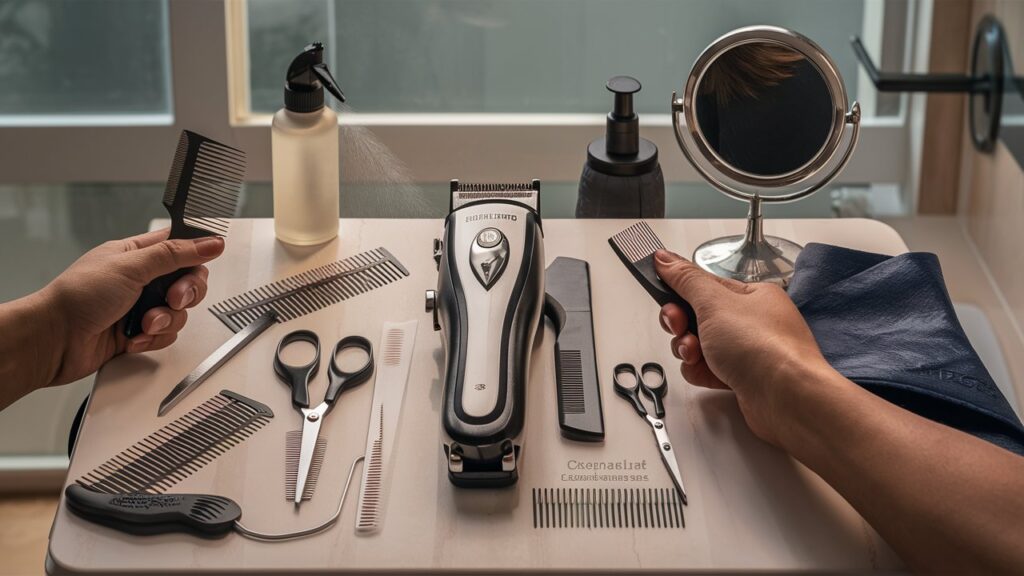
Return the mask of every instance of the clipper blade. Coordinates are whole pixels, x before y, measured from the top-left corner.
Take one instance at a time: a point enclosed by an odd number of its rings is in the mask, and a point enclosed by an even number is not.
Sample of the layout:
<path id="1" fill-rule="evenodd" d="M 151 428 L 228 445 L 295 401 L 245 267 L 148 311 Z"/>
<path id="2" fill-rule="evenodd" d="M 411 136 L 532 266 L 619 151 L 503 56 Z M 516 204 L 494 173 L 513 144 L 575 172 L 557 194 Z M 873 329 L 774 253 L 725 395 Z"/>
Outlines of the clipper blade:
<path id="1" fill-rule="evenodd" d="M 294 501 L 296 489 L 301 448 L 302 430 L 288 431 L 286 435 L 285 455 L 286 459 L 285 496 L 288 502 Z M 303 501 L 310 500 L 316 487 L 320 471 L 324 460 L 327 443 L 326 437 L 320 436 L 316 442 L 311 465 L 302 496 Z"/>

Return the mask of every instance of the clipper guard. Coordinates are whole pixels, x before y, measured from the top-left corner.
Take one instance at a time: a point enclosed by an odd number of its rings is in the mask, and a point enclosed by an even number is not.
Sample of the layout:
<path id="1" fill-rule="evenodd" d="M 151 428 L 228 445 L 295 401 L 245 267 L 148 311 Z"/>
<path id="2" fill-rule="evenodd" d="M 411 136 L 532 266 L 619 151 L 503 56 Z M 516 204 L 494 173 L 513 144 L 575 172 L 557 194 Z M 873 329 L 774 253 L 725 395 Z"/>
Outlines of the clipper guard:
<path id="1" fill-rule="evenodd" d="M 468 185 L 453 181 L 451 211 L 446 220 L 443 239 L 434 243 L 439 273 L 437 290 L 427 293 L 427 308 L 434 313 L 435 329 L 441 330 L 445 354 L 442 424 L 446 437 L 443 447 L 450 481 L 458 487 L 485 488 L 508 486 L 517 482 L 525 414 L 530 359 L 544 301 L 544 264 L 543 235 L 539 210 L 539 180 L 528 184 Z"/>

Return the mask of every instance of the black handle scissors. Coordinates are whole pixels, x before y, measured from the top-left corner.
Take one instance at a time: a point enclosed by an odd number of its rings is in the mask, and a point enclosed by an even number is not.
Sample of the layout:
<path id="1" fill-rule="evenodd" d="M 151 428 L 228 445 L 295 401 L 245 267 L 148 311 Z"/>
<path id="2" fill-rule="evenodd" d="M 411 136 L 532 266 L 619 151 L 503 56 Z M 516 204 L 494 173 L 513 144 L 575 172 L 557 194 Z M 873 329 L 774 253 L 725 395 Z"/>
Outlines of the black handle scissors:
<path id="1" fill-rule="evenodd" d="M 683 503 L 687 504 L 687 498 L 681 475 L 664 422 L 665 412 L 663 400 L 667 392 L 667 381 L 663 367 L 656 363 L 650 362 L 643 365 L 639 373 L 632 364 L 624 363 L 617 365 L 614 369 L 613 383 L 615 392 L 631 403 L 635 411 L 650 424 L 658 445 L 658 450 Z M 649 412 L 642 399 L 645 396 L 652 404 L 653 415 Z M 627 377 L 632 381 L 626 381 Z"/>
<path id="2" fill-rule="evenodd" d="M 303 414 L 303 424 L 298 472 L 294 504 L 300 504 L 312 461 L 322 421 L 342 392 L 365 382 L 373 372 L 374 366 L 372 344 L 363 336 L 346 336 L 335 345 L 329 364 L 329 383 L 323 401 L 313 409 L 309 408 L 309 382 L 318 373 L 320 361 L 320 340 L 314 332 L 307 330 L 298 330 L 285 335 L 279 343 L 274 360 L 275 371 L 281 380 L 290 386 L 292 393 L 292 403 Z M 282 358 L 282 350 L 296 342 L 306 342 L 313 345 L 316 351 L 313 360 L 307 364 L 299 366 L 289 365 Z M 345 349 L 357 349 L 366 352 L 366 362 L 354 371 L 343 371 L 337 364 L 337 356 Z"/>

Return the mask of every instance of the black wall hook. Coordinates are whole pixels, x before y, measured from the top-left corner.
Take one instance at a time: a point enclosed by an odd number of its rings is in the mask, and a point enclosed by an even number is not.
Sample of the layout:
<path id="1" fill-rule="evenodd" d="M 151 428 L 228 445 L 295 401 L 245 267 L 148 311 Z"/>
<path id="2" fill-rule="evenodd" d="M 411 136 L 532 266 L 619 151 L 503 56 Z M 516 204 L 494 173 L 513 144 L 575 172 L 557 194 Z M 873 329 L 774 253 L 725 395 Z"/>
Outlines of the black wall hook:
<path id="1" fill-rule="evenodd" d="M 972 46 L 971 59 L 971 74 L 916 74 L 879 72 L 859 37 L 850 38 L 853 50 L 878 92 L 969 93 L 969 115 L 972 139 L 976 148 L 984 152 L 991 152 L 998 137 L 1004 89 L 1017 89 L 1024 96 L 1024 78 L 1014 77 L 1011 65 L 1007 84 L 1005 64 L 1010 61 L 1005 33 L 1000 22 L 994 16 L 986 15 L 978 24 Z"/>

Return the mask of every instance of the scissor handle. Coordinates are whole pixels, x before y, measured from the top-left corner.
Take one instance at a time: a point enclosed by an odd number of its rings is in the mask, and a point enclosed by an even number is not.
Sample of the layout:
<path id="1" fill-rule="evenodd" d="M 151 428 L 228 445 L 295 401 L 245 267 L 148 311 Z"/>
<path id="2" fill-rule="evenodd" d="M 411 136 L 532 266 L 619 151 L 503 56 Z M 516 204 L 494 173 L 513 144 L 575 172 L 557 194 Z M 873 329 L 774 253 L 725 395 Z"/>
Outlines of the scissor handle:
<path id="1" fill-rule="evenodd" d="M 330 381 L 328 389 L 325 395 L 324 402 L 331 405 L 341 393 L 366 381 L 373 372 L 374 368 L 374 362 L 372 345 L 369 340 L 361 336 L 353 335 L 341 339 L 336 345 L 329 365 Z M 337 364 L 337 356 L 343 349 L 356 348 L 365 351 L 367 355 L 366 363 L 354 371 L 344 371 Z"/>
<path id="2" fill-rule="evenodd" d="M 631 403 L 638 414 L 642 417 L 647 416 L 647 411 L 640 399 L 638 392 L 641 383 L 641 379 L 634 366 L 628 363 L 622 363 L 615 366 L 613 373 L 613 385 L 615 392 Z M 620 380 L 620 374 L 632 374 L 635 383 L 631 386 L 624 385 Z"/>
<path id="3" fill-rule="evenodd" d="M 307 330 L 298 330 L 287 334 L 280 340 L 275 354 L 274 363 L 275 372 L 283 382 L 290 386 L 292 393 L 292 402 L 294 406 L 301 408 L 309 408 L 309 382 L 318 371 L 320 362 L 320 344 L 318 336 L 314 332 Z M 295 366 L 285 363 L 282 358 L 282 352 L 285 347 L 299 341 L 309 342 L 315 349 L 315 357 L 310 363 L 300 366 Z"/>
<path id="4" fill-rule="evenodd" d="M 665 417 L 665 410 L 663 400 L 667 392 L 667 379 L 663 368 L 660 364 L 653 362 L 648 362 L 641 367 L 639 380 L 641 384 L 641 388 L 652 401 L 656 418 L 660 419 Z M 646 375 L 650 373 L 654 373 L 656 376 L 654 383 L 648 382 Z"/>

